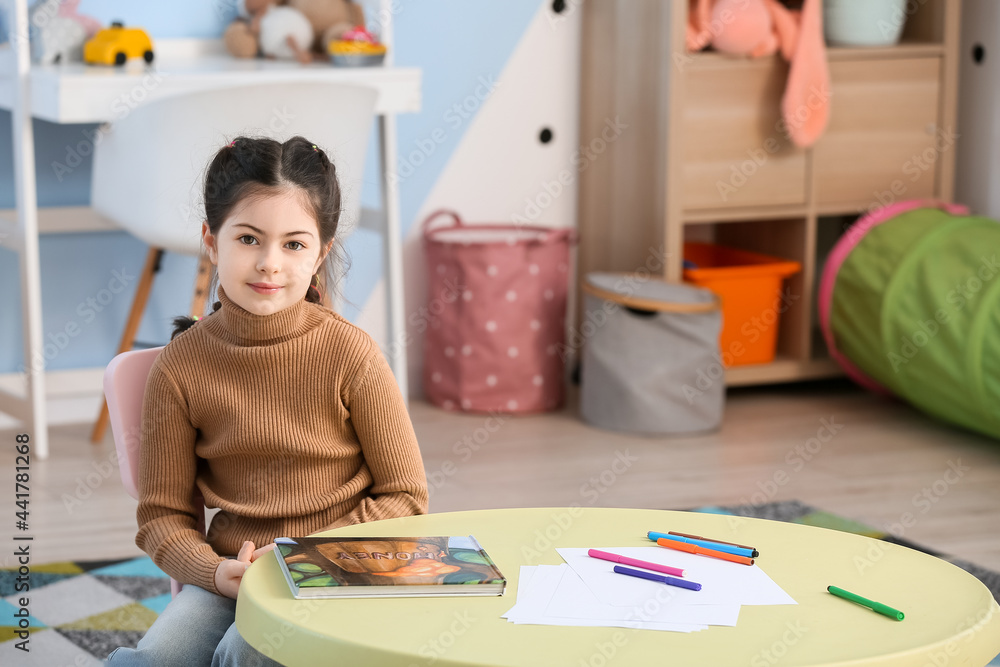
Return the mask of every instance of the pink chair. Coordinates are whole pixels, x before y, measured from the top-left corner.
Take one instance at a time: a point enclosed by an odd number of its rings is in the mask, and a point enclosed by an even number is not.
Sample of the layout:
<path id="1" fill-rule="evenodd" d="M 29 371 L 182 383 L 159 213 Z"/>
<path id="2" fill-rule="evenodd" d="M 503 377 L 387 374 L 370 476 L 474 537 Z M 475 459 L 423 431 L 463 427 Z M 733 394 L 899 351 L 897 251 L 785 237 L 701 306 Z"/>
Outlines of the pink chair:
<path id="1" fill-rule="evenodd" d="M 109 416 L 117 452 L 120 474 L 124 488 L 131 497 L 138 499 L 137 487 L 142 408 L 146 381 L 153 363 L 163 347 L 125 352 L 114 357 L 108 365 L 104 373 L 103 386 L 109 412 Z M 174 597 L 180 590 L 181 584 L 171 578 L 171 592 Z M 199 529 L 205 530 L 204 512 L 201 513 L 198 524 Z M 196 500 L 201 501 L 200 493 L 196 492 Z"/>

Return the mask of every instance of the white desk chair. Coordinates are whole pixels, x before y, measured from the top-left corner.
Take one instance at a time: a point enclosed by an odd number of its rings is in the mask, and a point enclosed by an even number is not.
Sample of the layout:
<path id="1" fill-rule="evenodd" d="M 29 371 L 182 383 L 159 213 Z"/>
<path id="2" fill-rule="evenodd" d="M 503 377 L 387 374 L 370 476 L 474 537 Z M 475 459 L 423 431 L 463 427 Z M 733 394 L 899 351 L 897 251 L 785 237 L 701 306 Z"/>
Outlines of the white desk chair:
<path id="1" fill-rule="evenodd" d="M 150 248 L 117 353 L 131 350 L 163 251 L 200 256 L 204 173 L 213 154 L 238 135 L 267 136 L 282 141 L 298 134 L 324 148 L 337 168 L 343 194 L 343 207 L 339 234 L 341 238 L 353 228 L 360 217 L 360 193 L 364 159 L 374 116 L 377 91 L 364 87 L 318 82 L 229 87 L 173 96 L 141 105 L 113 123 L 95 145 L 91 200 L 97 211 L 148 244 Z M 203 315 L 211 265 L 202 257 L 190 315 Z M 102 439 L 107 423 L 107 408 L 105 403 L 91 436 L 94 443 Z"/>

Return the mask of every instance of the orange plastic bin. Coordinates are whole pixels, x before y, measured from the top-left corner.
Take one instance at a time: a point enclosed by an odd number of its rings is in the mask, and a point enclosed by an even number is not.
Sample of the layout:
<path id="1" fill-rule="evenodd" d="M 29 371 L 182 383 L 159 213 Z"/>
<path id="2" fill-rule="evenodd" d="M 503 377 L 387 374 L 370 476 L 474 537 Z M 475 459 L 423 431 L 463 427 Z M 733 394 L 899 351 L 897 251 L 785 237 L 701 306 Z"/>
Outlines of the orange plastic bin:
<path id="1" fill-rule="evenodd" d="M 790 297 L 782 293 L 782 280 L 801 271 L 801 263 L 743 250 L 708 243 L 686 242 L 684 248 L 685 267 L 682 275 L 686 281 L 711 290 L 721 297 L 723 321 L 720 342 L 721 362 L 727 366 L 769 363 L 774 360 L 780 316 L 792 305 Z"/>

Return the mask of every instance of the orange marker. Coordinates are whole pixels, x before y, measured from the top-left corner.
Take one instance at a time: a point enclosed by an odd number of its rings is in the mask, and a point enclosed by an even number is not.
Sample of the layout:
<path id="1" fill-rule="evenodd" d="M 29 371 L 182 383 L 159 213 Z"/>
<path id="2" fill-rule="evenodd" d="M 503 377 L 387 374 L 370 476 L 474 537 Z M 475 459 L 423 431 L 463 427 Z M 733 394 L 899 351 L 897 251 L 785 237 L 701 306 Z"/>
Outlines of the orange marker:
<path id="1" fill-rule="evenodd" d="M 711 542 L 727 545 L 749 550 L 754 552 L 758 551 L 755 548 L 748 546 L 737 544 L 700 536 L 672 531 L 668 531 L 668 534 Z M 754 554 L 753 558 L 756 558 L 758 554 Z"/>
<path id="2" fill-rule="evenodd" d="M 754 565 L 754 559 L 709 549 L 686 543 L 664 538 L 660 538 L 655 542 L 660 546 L 699 555 L 703 555 L 746 565 Z"/>

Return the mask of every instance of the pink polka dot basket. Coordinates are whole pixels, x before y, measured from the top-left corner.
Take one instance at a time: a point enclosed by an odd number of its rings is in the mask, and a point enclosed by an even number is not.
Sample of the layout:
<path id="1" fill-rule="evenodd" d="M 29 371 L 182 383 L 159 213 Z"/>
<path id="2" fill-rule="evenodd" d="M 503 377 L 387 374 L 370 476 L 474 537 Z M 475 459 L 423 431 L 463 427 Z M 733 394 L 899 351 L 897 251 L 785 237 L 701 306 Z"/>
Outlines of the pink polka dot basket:
<path id="1" fill-rule="evenodd" d="M 432 403 L 445 409 L 472 412 L 532 413 L 557 409 L 564 403 L 565 324 L 570 270 L 570 249 L 577 239 L 573 229 L 503 224 L 466 224 L 455 212 L 443 210 L 431 214 L 423 223 L 423 237 L 429 280 L 424 375 L 425 394 Z"/>

